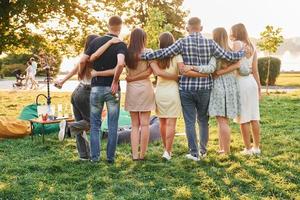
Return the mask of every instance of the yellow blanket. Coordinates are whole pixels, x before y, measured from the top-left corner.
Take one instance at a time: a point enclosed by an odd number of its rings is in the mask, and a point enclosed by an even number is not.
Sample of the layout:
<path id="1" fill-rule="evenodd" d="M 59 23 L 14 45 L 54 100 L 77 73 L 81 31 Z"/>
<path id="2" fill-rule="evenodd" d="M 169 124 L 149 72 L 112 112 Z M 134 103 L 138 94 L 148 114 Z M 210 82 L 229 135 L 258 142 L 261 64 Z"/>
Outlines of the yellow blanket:
<path id="1" fill-rule="evenodd" d="M 30 134 L 30 123 L 27 121 L 22 120 L 18 120 L 14 118 L 8 117 L 0 117 L 0 138 L 17 138 L 26 136 Z"/>

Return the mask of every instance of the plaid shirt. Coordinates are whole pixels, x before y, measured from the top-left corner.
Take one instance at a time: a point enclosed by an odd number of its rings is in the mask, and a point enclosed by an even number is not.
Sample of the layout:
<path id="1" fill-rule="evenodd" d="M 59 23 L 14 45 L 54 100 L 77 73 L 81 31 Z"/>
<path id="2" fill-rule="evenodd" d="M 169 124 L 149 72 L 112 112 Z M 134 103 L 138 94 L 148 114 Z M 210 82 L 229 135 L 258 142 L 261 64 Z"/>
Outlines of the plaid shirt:
<path id="1" fill-rule="evenodd" d="M 244 57 L 245 51 L 240 51 L 236 53 L 232 52 L 227 52 L 223 49 L 215 42 L 213 40 L 204 38 L 201 33 L 193 33 L 188 36 L 177 41 L 172 45 L 166 48 L 151 52 L 144 53 L 141 57 L 142 59 L 147 60 L 160 59 L 181 54 L 183 58 L 184 64 L 188 65 L 199 66 L 204 65 L 208 65 L 210 60 L 213 56 L 218 59 L 222 58 L 229 61 L 234 60 L 238 60 Z M 179 90 L 190 90 L 194 91 L 201 90 L 207 90 L 212 88 L 213 82 L 211 76 L 207 77 L 202 77 L 196 78 L 184 76 L 181 76 L 179 83 Z"/>

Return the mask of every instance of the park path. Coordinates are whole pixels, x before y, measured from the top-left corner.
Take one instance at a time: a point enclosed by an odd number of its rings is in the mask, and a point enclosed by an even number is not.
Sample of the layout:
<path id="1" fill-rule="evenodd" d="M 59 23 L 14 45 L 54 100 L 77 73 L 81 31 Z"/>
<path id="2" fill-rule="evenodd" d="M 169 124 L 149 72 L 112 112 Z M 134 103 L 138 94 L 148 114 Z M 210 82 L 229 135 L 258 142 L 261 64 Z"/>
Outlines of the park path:
<path id="1" fill-rule="evenodd" d="M 76 87 L 78 85 L 78 81 L 76 80 L 68 80 L 64 85 L 62 89 L 55 88 L 53 84 L 50 84 L 50 91 L 53 92 L 72 92 Z M 15 81 L 14 80 L 0 79 L 0 90 L 2 91 L 21 90 L 19 89 L 14 89 L 12 86 Z M 269 88 L 269 92 L 293 92 L 297 90 L 300 90 L 300 87 L 290 87 L 276 86 L 272 86 Z M 124 81 L 120 81 L 121 89 L 122 92 L 126 92 L 126 82 Z M 46 84 L 42 84 L 44 83 L 38 85 L 40 85 L 37 91 L 46 91 L 47 89 Z M 43 80 L 41 78 L 37 78 L 38 82 L 39 81 Z M 265 87 L 262 88 L 263 92 L 265 92 Z M 24 91 L 31 91 L 28 89 Z"/>

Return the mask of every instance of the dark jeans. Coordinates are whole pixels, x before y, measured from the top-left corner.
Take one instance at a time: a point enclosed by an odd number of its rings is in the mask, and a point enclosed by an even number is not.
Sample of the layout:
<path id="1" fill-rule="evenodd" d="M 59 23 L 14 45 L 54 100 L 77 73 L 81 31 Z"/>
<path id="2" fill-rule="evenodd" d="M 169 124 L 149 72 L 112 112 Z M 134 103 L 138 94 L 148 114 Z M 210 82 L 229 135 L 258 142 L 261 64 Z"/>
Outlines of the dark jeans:
<path id="1" fill-rule="evenodd" d="M 90 107 L 89 103 L 90 99 L 90 89 L 85 87 L 81 85 L 79 85 L 74 91 L 71 98 L 71 102 L 73 106 L 73 110 L 75 119 L 75 122 L 69 123 L 68 125 L 70 129 L 71 135 L 75 136 L 76 138 L 77 149 L 79 154 L 80 158 L 89 158 L 90 156 L 90 150 L 89 143 L 86 137 L 83 136 L 83 131 L 85 131 L 89 129 L 90 114 Z"/>
<path id="2" fill-rule="evenodd" d="M 91 159 L 94 161 L 98 161 L 100 158 L 100 150 L 101 138 L 99 134 L 101 131 L 101 127 L 102 121 L 101 116 L 104 104 L 105 102 L 107 107 L 108 127 L 108 131 L 107 156 L 107 160 L 114 161 L 116 148 L 117 144 L 117 136 L 118 124 L 120 105 L 120 101 L 115 98 L 111 93 L 111 87 L 97 86 L 96 87 L 92 87 L 90 99 L 90 104 L 91 110 L 90 114 L 91 124 L 91 135 L 90 139 L 91 151 Z M 121 98 L 119 92 L 119 99 Z"/>
<path id="3" fill-rule="evenodd" d="M 188 143 L 189 150 L 191 154 L 198 157 L 199 155 L 195 126 L 196 118 L 197 116 L 197 120 L 199 127 L 200 151 L 203 155 L 208 150 L 206 148 L 208 140 L 208 119 L 209 121 L 208 112 L 208 107 L 210 98 L 210 94 L 211 90 L 200 90 L 198 91 L 180 91 L 180 97 L 182 106 L 186 132 Z"/>

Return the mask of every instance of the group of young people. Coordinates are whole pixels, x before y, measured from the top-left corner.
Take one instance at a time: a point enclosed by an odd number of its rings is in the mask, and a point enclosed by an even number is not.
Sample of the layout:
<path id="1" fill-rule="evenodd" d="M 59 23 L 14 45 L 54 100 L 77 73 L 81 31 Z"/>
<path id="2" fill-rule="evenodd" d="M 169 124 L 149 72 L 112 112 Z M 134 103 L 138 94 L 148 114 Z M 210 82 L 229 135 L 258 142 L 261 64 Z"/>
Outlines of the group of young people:
<path id="1" fill-rule="evenodd" d="M 213 32 L 213 39 L 207 39 L 201 34 L 202 28 L 200 19 L 196 17 L 189 18 L 187 25 L 188 35 L 176 41 L 171 33 L 165 32 L 159 36 L 159 50 L 153 51 L 147 48 L 147 35 L 143 29 L 139 28 L 132 29 L 128 46 L 118 38 L 122 27 L 122 19 L 116 15 L 109 19 L 108 25 L 109 33 L 103 36 L 91 35 L 87 38 L 83 55 L 80 61 L 64 79 L 55 82 L 60 88 L 73 75 L 78 74 L 79 84 L 72 95 L 72 102 L 75 118 L 75 122 L 67 124 L 63 120 L 59 135 L 62 140 L 67 129 L 76 137 L 78 151 L 80 159 L 95 162 L 100 160 L 100 142 L 101 114 L 105 103 L 107 107 L 108 127 L 107 160 L 110 164 L 114 162 L 117 143 L 118 120 L 120 107 L 120 95 L 119 77 L 125 67 L 127 74 L 126 80 L 127 84 L 125 99 L 125 109 L 131 114 L 131 151 L 133 160 L 144 160 L 147 150 L 149 138 L 149 122 L 151 111 L 155 111 L 160 120 L 160 130 L 164 151 L 162 157 L 168 160 L 172 158 L 172 149 L 174 138 L 177 118 L 183 113 L 189 152 L 185 157 L 197 161 L 206 156 L 209 133 L 208 127 L 209 117 L 216 117 L 219 135 L 219 154 L 230 154 L 230 131 L 229 120 L 233 119 L 240 124 L 245 147 L 241 153 L 247 155 L 260 154 L 259 100 L 261 93 L 257 63 L 257 56 L 255 48 L 250 41 L 245 26 L 241 24 L 237 24 L 232 27 L 229 36 L 224 28 L 216 28 Z M 151 74 L 158 76 L 155 90 L 150 79 Z M 197 137 L 195 126 L 196 118 L 199 125 L 199 144 Z M 90 127 L 90 144 L 87 139 L 86 132 Z M 251 145 L 251 131 L 253 136 L 253 145 Z M 232 42 L 232 46 L 229 45 L 229 38 Z"/>

